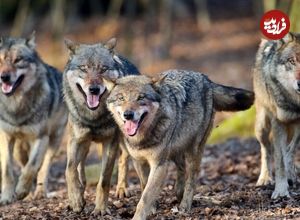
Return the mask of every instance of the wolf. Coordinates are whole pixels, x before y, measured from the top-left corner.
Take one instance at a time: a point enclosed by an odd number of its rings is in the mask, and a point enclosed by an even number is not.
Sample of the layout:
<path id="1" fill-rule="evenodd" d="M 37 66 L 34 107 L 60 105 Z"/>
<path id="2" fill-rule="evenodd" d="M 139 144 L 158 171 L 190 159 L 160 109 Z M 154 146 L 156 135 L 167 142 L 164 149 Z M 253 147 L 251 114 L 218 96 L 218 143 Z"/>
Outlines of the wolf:
<path id="1" fill-rule="evenodd" d="M 199 172 L 201 159 L 205 142 L 212 128 L 215 111 L 236 111 L 248 109 L 252 105 L 254 97 L 253 92 L 221 85 L 212 82 L 203 74 L 197 72 L 182 70 L 169 70 L 162 73 L 158 79 L 152 79 L 146 76 L 129 76 L 116 80 L 115 85 L 107 99 L 107 105 L 120 129 L 123 133 L 127 149 L 132 158 L 139 177 L 143 191 L 141 198 L 137 206 L 133 219 L 145 219 L 149 213 L 155 211 L 154 203 L 158 196 L 166 175 L 168 162 L 173 161 L 177 167 L 176 195 L 182 211 L 189 211 L 191 207 L 196 179 Z M 145 163 L 150 166 L 149 177 L 145 167 Z"/>
<path id="2" fill-rule="evenodd" d="M 38 199 L 46 194 L 49 170 L 53 157 L 61 142 L 68 116 L 66 107 L 63 101 L 62 88 L 62 75 L 59 71 L 43 62 L 38 55 L 35 49 L 35 36 L 34 33 L 29 37 L 25 38 L 1 37 L 0 42 L 0 84 L 1 88 L 0 97 L 0 133 L 1 145 L 0 149 L 1 159 L 1 170 L 2 180 L 0 204 L 6 204 L 10 203 L 17 199 L 22 199 L 29 194 L 34 180 L 37 178 L 36 190 L 34 196 Z M 15 145 L 15 157 L 22 166 L 21 173 L 16 184 L 13 169 L 13 149 Z"/>
<path id="3" fill-rule="evenodd" d="M 86 184 L 84 169 L 84 164 L 91 142 L 101 143 L 103 148 L 102 153 L 102 167 L 98 184 L 97 185 L 95 206 L 93 214 L 104 214 L 109 211 L 107 205 L 111 177 L 114 164 L 119 145 L 122 151 L 119 161 L 119 173 L 116 194 L 120 197 L 128 196 L 128 192 L 126 188 L 126 178 L 128 154 L 124 146 L 119 130 L 106 106 L 106 100 L 113 85 L 111 81 L 130 74 L 139 74 L 138 69 L 126 59 L 114 52 L 116 40 L 114 37 L 105 43 L 85 44 L 76 43 L 70 40 L 66 40 L 66 45 L 69 50 L 70 56 L 64 72 L 63 83 L 64 96 L 70 113 L 69 122 L 71 128 L 71 132 L 67 150 L 67 162 L 66 175 L 69 203 L 69 207 L 76 212 L 80 212 L 84 208 L 85 202 L 83 196 Z"/>
<path id="4" fill-rule="evenodd" d="M 294 33 L 289 33 L 282 39 L 273 41 L 269 40 L 262 40 L 257 53 L 253 80 L 256 97 L 255 105 L 256 109 L 256 114 L 255 133 L 261 147 L 261 171 L 257 182 L 257 186 L 266 185 L 273 182 L 272 171 L 272 159 L 274 156 L 275 180 L 275 188 L 272 194 L 273 199 L 285 196 L 290 196 L 288 191 L 289 185 L 293 185 L 297 180 L 294 163 L 293 163 L 295 147 L 299 145 L 300 137 L 300 127 L 299 123 L 300 117 L 300 34 Z"/>

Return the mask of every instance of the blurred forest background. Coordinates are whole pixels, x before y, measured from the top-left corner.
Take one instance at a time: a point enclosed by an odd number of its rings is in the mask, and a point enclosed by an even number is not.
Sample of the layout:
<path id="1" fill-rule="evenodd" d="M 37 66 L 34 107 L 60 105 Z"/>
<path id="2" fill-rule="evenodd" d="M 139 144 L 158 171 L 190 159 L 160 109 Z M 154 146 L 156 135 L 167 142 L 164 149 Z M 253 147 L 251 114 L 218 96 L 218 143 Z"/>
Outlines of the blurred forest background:
<path id="1" fill-rule="evenodd" d="M 127 57 L 138 66 L 141 72 L 147 74 L 154 74 L 172 68 L 190 69 L 208 74 L 210 78 L 216 82 L 248 89 L 252 89 L 252 71 L 256 51 L 262 36 L 259 29 L 259 20 L 264 12 L 273 9 L 279 9 L 288 14 L 291 20 L 291 31 L 300 31 L 300 0 L 232 0 L 228 1 L 220 0 L 50 0 L 0 0 L 0 19 L 1 35 L 22 36 L 27 36 L 34 30 L 36 31 L 37 49 L 44 61 L 62 70 L 67 60 L 67 51 L 62 41 L 65 37 L 84 43 L 104 42 L 112 37 L 118 37 L 117 52 Z M 231 134 L 248 136 L 252 134 L 254 117 L 254 109 L 249 112 L 240 113 L 228 122 L 225 122 L 225 129 L 220 126 L 214 134 L 214 139 L 226 138 Z M 231 113 L 222 113 L 217 115 L 217 123 L 233 114 Z"/>

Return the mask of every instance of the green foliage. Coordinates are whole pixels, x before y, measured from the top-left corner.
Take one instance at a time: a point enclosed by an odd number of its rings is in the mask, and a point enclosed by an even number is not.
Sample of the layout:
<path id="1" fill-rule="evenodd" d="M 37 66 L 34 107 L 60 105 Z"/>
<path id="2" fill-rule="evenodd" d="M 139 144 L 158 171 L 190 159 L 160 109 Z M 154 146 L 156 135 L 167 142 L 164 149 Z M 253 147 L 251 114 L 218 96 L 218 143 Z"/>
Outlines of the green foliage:
<path id="1" fill-rule="evenodd" d="M 251 107 L 248 111 L 239 112 L 235 114 L 231 117 L 225 120 L 216 128 L 214 128 L 208 140 L 208 143 L 211 144 L 218 143 L 223 141 L 228 138 L 237 136 L 240 137 L 249 137 L 254 135 L 254 130 L 255 112 L 255 108 Z"/>

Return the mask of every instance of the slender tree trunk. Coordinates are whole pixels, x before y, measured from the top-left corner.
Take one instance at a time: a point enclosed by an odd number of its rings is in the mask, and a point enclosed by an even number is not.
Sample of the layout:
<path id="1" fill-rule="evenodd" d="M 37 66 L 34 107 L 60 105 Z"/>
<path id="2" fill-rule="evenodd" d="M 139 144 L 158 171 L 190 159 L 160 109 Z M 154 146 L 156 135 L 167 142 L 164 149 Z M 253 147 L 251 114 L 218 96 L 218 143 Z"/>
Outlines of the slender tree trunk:
<path id="1" fill-rule="evenodd" d="M 14 20 L 12 29 L 11 30 L 11 36 L 17 36 L 15 37 L 21 36 L 25 28 L 26 21 L 29 13 L 30 5 L 30 0 L 21 0 L 23 1 L 19 1 L 17 12 Z"/>
<path id="2" fill-rule="evenodd" d="M 197 11 L 197 20 L 198 28 L 203 31 L 205 31 L 209 30 L 210 26 L 211 26 L 211 22 L 208 9 L 207 2 L 208 4 L 207 0 L 194 0 L 195 2 L 196 7 Z"/>
<path id="3" fill-rule="evenodd" d="M 53 34 L 52 36 L 55 41 L 60 40 L 62 37 L 64 31 L 65 23 L 65 10 L 64 12 L 66 0 L 53 0 L 52 3 L 52 9 L 51 13 L 52 25 Z"/>
<path id="4" fill-rule="evenodd" d="M 121 9 L 123 2 L 123 0 L 112 0 L 110 4 L 110 6 L 108 10 L 107 16 L 110 17 L 114 18 L 118 18 L 120 14 Z M 133 0 L 133 3 L 130 3 L 132 2 L 126 4 L 126 6 L 127 7 L 128 7 L 127 5 L 134 4 L 135 4 L 135 0 Z"/>
<path id="5" fill-rule="evenodd" d="M 300 0 L 293 0 L 293 1 L 290 14 L 290 21 L 291 25 L 290 27 L 290 31 L 295 32 L 300 32 L 300 21 L 299 23 L 300 19 Z"/>
<path id="6" fill-rule="evenodd" d="M 163 0 L 161 1 L 161 5 L 160 18 L 161 16 L 160 25 L 160 31 L 162 35 L 161 56 L 163 58 L 168 58 L 169 56 L 169 51 L 171 47 L 172 41 L 173 18 L 173 1 L 171 0 Z"/>

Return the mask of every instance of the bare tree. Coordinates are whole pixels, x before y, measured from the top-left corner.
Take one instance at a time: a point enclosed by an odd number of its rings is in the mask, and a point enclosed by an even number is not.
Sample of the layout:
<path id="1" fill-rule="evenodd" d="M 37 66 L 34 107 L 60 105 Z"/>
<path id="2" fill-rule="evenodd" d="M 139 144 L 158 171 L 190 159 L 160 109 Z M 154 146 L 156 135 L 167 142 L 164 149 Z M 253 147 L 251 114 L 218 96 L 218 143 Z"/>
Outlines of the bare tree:
<path id="1" fill-rule="evenodd" d="M 210 27 L 211 26 L 211 22 L 207 5 L 207 0 L 194 0 L 195 2 L 196 7 L 197 11 L 197 22 L 199 29 L 203 31 L 207 31 Z"/>
<path id="2" fill-rule="evenodd" d="M 61 39 L 62 36 L 64 31 L 65 23 L 65 12 L 64 12 L 66 0 L 53 0 L 51 6 L 51 18 L 52 22 L 53 34 L 52 36 L 54 40 L 58 40 Z"/>
<path id="3" fill-rule="evenodd" d="M 15 17 L 11 31 L 11 35 L 14 36 L 18 36 L 22 35 L 23 31 L 24 31 L 27 18 L 29 13 L 30 7 L 30 0 L 21 0 L 23 1 L 19 1 L 18 6 L 17 12 L 15 16 Z"/>

